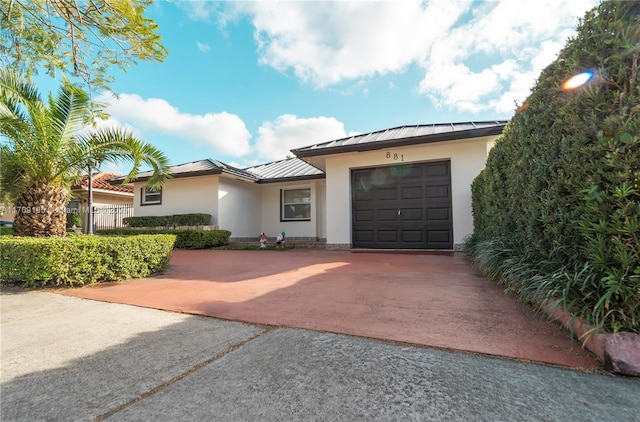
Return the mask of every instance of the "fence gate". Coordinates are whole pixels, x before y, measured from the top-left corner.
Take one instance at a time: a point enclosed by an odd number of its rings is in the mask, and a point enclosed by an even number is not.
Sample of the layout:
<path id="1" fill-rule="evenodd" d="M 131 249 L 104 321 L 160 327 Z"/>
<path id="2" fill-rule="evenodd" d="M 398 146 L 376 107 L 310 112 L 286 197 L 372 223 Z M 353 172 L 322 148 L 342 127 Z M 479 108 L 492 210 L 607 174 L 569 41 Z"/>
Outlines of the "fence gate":
<path id="1" fill-rule="evenodd" d="M 133 216 L 133 205 L 103 205 L 92 207 L 94 224 L 94 231 L 104 229 L 115 229 L 124 227 L 123 222 L 123 218 Z"/>

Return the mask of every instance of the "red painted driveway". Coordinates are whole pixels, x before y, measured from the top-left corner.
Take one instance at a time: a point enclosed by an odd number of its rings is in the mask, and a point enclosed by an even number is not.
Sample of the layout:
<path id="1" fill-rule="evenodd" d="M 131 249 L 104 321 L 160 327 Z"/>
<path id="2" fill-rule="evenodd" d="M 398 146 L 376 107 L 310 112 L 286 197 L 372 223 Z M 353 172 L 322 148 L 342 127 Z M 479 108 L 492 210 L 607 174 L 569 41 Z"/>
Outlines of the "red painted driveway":
<path id="1" fill-rule="evenodd" d="M 530 307 L 503 293 L 500 288 L 477 273 L 464 256 L 457 254 L 396 254 L 295 249 L 287 251 L 175 250 L 169 271 L 157 277 L 133 280 L 114 284 L 64 290 L 65 295 L 269 325 L 295 327 L 332 332 L 510 357 L 579 368 L 596 368 L 600 366 L 593 356 L 571 340 L 556 323 L 540 320 Z"/>

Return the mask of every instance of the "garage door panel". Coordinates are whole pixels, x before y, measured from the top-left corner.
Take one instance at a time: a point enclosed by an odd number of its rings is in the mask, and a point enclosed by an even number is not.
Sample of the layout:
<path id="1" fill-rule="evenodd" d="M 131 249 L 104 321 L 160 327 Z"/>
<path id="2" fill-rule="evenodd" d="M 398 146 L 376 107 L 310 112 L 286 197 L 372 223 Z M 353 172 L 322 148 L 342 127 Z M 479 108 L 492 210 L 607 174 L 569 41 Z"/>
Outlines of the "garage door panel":
<path id="1" fill-rule="evenodd" d="M 390 209 L 381 209 L 377 210 L 375 214 L 378 221 L 382 221 L 386 222 L 393 221 L 397 221 L 398 219 L 398 213 L 397 208 L 394 208 Z"/>
<path id="2" fill-rule="evenodd" d="M 400 194 L 401 199 L 405 200 L 416 199 L 422 199 L 424 196 L 424 186 L 407 186 L 405 187 L 400 187 L 401 191 L 401 196 Z"/>
<path id="3" fill-rule="evenodd" d="M 397 243 L 398 241 L 398 230 L 377 230 L 377 240 L 380 242 L 388 242 Z"/>
<path id="4" fill-rule="evenodd" d="M 398 199 L 398 190 L 395 186 L 391 187 L 377 188 L 374 195 L 375 199 L 383 201 L 396 200 Z"/>
<path id="5" fill-rule="evenodd" d="M 441 176 L 445 177 L 449 177 L 449 162 L 443 162 L 441 163 L 433 163 L 425 167 L 425 174 L 426 178 Z"/>
<path id="6" fill-rule="evenodd" d="M 406 222 L 419 222 L 423 221 L 424 213 L 422 208 L 402 208 L 400 217 L 401 221 Z"/>
<path id="7" fill-rule="evenodd" d="M 435 186 L 427 186 L 426 191 L 426 197 L 429 198 L 448 198 L 450 197 L 450 193 L 449 186 L 447 185 L 439 185 Z"/>
<path id="8" fill-rule="evenodd" d="M 403 230 L 402 233 L 402 242 L 419 243 L 424 243 L 425 241 L 425 231 L 423 230 Z"/>
<path id="9" fill-rule="evenodd" d="M 451 219 L 450 208 L 429 208 L 426 210 L 427 214 L 427 219 L 430 221 L 450 221 Z"/>
<path id="10" fill-rule="evenodd" d="M 373 193 L 372 191 L 356 190 L 354 194 L 354 197 L 356 201 L 372 201 L 374 198 Z"/>
<path id="11" fill-rule="evenodd" d="M 427 241 L 430 243 L 449 243 L 451 240 L 451 232 L 448 230 L 427 230 Z"/>
<path id="12" fill-rule="evenodd" d="M 356 170 L 352 171 L 353 210 L 352 222 L 353 247 L 376 248 L 412 248 L 421 249 L 436 248 L 449 249 L 453 248 L 450 175 L 450 161 L 443 162 L 413 163 L 406 165 Z"/>
<path id="13" fill-rule="evenodd" d="M 373 230 L 358 230 L 354 232 L 355 238 L 354 240 L 358 242 L 373 242 L 375 239 L 375 231 Z"/>
<path id="14" fill-rule="evenodd" d="M 355 218 L 356 222 L 366 222 L 370 223 L 375 221 L 375 214 L 374 210 L 356 210 L 355 213 Z"/>
<path id="15" fill-rule="evenodd" d="M 424 169 L 423 165 L 419 164 L 409 164 L 396 167 L 394 173 L 401 176 L 403 181 L 422 180 L 424 177 Z"/>

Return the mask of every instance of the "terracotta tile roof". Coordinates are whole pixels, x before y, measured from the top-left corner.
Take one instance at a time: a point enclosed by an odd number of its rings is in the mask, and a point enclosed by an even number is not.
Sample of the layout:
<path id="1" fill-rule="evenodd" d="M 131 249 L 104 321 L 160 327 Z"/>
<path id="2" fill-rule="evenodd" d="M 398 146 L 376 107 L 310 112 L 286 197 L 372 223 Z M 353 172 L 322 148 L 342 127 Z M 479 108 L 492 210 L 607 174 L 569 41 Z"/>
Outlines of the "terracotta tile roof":
<path id="1" fill-rule="evenodd" d="M 93 173 L 92 187 L 95 189 L 118 192 L 127 193 L 133 193 L 133 188 L 130 186 L 120 185 L 116 185 L 109 183 L 109 179 L 116 178 L 121 176 L 120 174 L 104 172 Z M 72 186 L 72 189 L 88 189 L 88 175 L 84 175 L 80 183 Z"/>

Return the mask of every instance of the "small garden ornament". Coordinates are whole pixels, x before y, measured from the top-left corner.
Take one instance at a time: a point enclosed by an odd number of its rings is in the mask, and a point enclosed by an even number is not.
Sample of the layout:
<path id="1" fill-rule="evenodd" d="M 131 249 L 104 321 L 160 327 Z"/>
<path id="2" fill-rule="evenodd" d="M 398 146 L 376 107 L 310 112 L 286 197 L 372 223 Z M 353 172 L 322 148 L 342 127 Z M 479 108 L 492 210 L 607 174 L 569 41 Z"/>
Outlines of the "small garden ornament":
<path id="1" fill-rule="evenodd" d="M 284 249 L 285 237 L 285 232 L 283 231 L 277 235 L 276 242 L 276 248 L 283 247 Z"/>
<path id="2" fill-rule="evenodd" d="M 268 239 L 267 235 L 264 232 L 259 236 L 260 248 L 266 248 L 267 243 Z"/>

